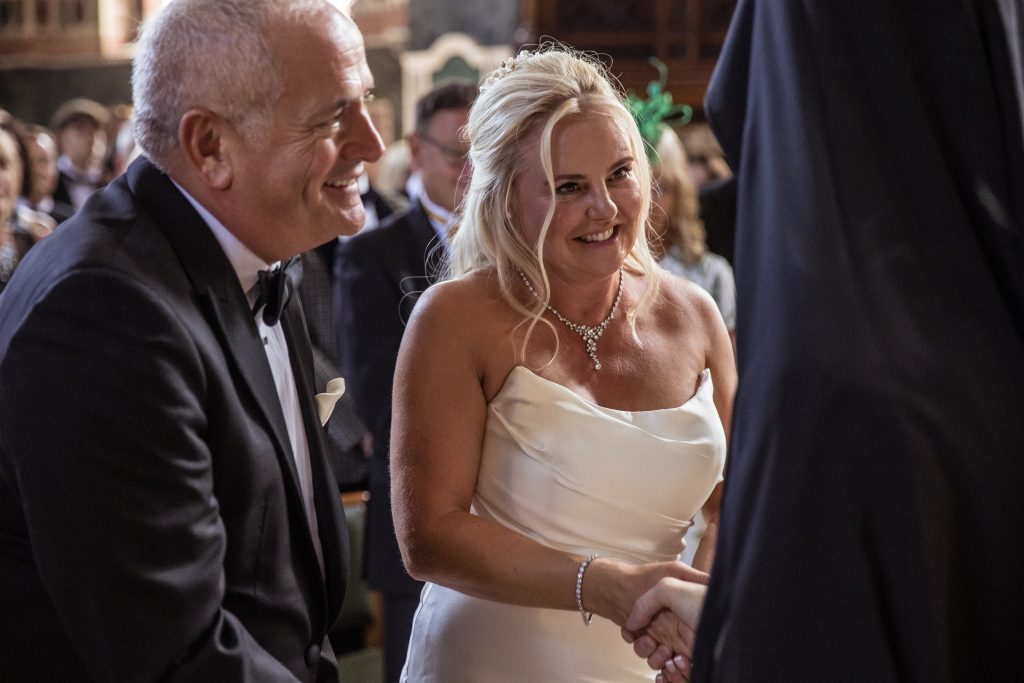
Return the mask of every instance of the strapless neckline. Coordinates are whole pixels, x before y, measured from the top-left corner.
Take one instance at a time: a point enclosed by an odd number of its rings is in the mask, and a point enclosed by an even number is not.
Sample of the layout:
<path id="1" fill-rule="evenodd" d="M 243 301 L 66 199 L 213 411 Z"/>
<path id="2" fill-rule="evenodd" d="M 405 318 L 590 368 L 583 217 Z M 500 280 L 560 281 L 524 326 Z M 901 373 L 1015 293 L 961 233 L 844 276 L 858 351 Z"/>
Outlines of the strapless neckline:
<path id="1" fill-rule="evenodd" d="M 491 400 L 492 402 L 500 399 L 506 392 L 514 381 L 513 377 L 524 375 L 556 391 L 560 391 L 589 407 L 611 413 L 622 415 L 654 414 L 656 413 L 681 410 L 697 398 L 708 384 L 710 376 L 710 369 L 706 368 L 701 372 L 697 389 L 694 393 L 679 406 L 642 410 L 629 410 L 606 407 L 586 398 L 570 388 L 543 377 L 522 365 L 517 365 L 512 368 L 501 387 Z"/>

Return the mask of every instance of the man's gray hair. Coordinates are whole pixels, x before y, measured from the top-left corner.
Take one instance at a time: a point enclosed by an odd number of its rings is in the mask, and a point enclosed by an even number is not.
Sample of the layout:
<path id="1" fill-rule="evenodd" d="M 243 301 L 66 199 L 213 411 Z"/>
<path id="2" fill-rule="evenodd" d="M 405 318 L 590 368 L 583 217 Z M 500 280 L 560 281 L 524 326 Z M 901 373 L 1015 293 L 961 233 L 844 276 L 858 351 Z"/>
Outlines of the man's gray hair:
<path id="1" fill-rule="evenodd" d="M 178 130 L 182 117 L 193 108 L 205 108 L 239 126 L 254 144 L 260 145 L 271 122 L 271 112 L 285 89 L 280 65 L 276 64 L 270 44 L 270 35 L 276 20 L 326 19 L 336 8 L 347 14 L 351 3 L 344 0 L 171 0 L 143 28 L 132 70 L 133 103 L 135 108 L 135 134 L 138 145 L 157 166 L 164 168 L 178 145 Z"/>

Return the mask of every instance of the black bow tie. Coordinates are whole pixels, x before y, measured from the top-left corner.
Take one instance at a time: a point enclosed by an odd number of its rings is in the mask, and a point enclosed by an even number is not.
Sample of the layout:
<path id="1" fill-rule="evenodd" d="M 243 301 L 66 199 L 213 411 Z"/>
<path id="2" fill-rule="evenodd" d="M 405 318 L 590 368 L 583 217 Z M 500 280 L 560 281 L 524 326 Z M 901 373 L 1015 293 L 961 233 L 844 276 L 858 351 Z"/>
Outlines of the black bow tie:
<path id="1" fill-rule="evenodd" d="M 271 326 L 277 324 L 292 294 L 297 288 L 302 276 L 302 268 L 299 256 L 295 256 L 272 269 L 259 271 L 257 283 L 254 288 L 256 298 L 253 308 L 254 315 L 263 306 L 262 318 L 265 324 Z"/>

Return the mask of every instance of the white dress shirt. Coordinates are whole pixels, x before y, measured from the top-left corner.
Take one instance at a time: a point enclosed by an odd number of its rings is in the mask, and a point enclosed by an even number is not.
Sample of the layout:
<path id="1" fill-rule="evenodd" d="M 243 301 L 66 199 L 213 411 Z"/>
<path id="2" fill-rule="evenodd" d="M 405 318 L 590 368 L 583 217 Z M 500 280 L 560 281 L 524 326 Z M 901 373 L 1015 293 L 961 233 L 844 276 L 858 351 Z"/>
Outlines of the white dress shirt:
<path id="1" fill-rule="evenodd" d="M 70 179 L 67 187 L 71 203 L 76 210 L 80 208 L 91 195 L 100 185 L 102 175 L 100 169 L 96 168 L 85 171 L 77 168 L 67 156 L 63 155 L 58 158 L 57 163 L 58 170 L 64 173 Z"/>
<path id="2" fill-rule="evenodd" d="M 302 418 L 297 388 L 289 356 L 287 343 L 281 324 L 269 326 L 262 321 L 262 307 L 254 315 L 259 334 L 262 339 L 286 425 L 295 463 L 307 518 L 321 571 L 325 571 L 314 501 L 309 446 Z M 208 211 L 179 185 L 174 184 L 205 221 L 233 267 L 250 306 L 255 303 L 256 294 L 253 290 L 258 280 L 258 272 L 277 265 L 264 262 L 241 242 Z"/>

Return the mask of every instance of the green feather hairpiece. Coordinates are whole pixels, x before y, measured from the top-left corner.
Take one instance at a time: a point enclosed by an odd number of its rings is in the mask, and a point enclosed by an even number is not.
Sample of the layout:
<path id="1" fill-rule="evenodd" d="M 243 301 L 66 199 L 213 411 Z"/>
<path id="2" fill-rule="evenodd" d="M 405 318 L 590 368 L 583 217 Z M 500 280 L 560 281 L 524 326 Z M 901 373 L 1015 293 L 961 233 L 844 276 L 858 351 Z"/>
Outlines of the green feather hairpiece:
<path id="1" fill-rule="evenodd" d="M 693 108 L 686 104 L 674 105 L 671 94 L 664 91 L 667 80 L 667 66 L 654 56 L 649 60 L 659 71 L 659 79 L 648 84 L 646 101 L 632 91 L 627 94 L 626 103 L 640 131 L 642 137 L 646 143 L 648 157 L 653 160 L 656 147 L 661 135 L 661 124 L 680 126 L 690 122 L 693 115 Z"/>

